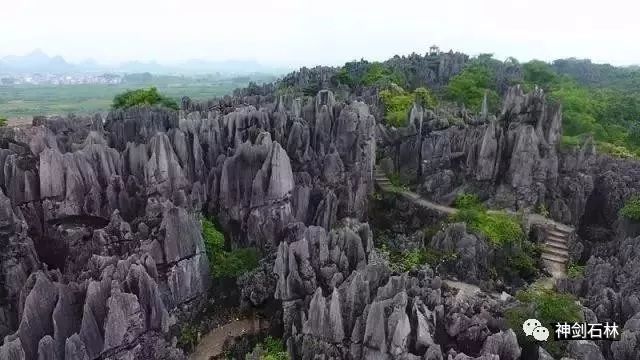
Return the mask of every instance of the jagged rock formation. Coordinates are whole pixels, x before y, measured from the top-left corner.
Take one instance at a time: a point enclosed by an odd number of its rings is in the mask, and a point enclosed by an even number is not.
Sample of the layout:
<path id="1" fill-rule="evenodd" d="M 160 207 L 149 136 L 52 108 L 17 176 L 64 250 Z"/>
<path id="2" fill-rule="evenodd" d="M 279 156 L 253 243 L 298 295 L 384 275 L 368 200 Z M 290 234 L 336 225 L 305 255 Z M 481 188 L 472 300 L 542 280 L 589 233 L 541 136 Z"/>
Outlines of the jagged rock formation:
<path id="1" fill-rule="evenodd" d="M 368 226 L 348 221 L 330 233 L 319 227 L 306 227 L 299 223 L 290 225 L 284 241 L 280 244 L 274 270 L 278 278 L 275 297 L 283 301 L 285 332 L 289 336 L 289 344 L 293 357 L 299 359 L 313 359 L 318 354 L 333 358 L 360 359 L 441 359 L 447 356 L 467 358 L 465 354 L 490 358 L 494 355 L 504 359 L 518 359 L 521 351 L 513 331 L 499 328 L 498 322 L 500 305 L 498 300 L 488 297 L 467 298 L 458 296 L 427 268 L 413 274 L 392 275 L 388 267 L 371 246 L 371 233 Z"/>
<path id="2" fill-rule="evenodd" d="M 2 223 L 0 235 L 9 252 L 2 254 L 0 336 L 8 335 L 0 351 L 13 359 L 55 356 L 59 359 L 110 358 L 181 356 L 162 343 L 171 323 L 169 314 L 182 304 L 189 303 L 206 293 L 210 283 L 208 262 L 195 212 L 206 211 L 216 216 L 230 237 L 232 246 L 256 246 L 268 252 L 278 247 L 283 230 L 296 220 L 330 229 L 340 217 L 349 216 L 364 218 L 367 199 L 372 187 L 372 174 L 375 157 L 374 119 L 364 103 L 343 104 L 335 101 L 332 93 L 324 90 L 308 103 L 283 98 L 273 103 L 262 103 L 268 96 L 257 95 L 255 105 L 228 112 L 180 113 L 157 108 L 134 108 L 110 113 L 103 127 L 101 118 L 37 118 L 32 128 L 3 130 L 0 145 Z M 247 297 L 257 303 L 266 295 L 254 292 Z"/>
<path id="3" fill-rule="evenodd" d="M 450 51 L 451 52 L 434 55 L 426 55 L 422 56 L 414 53 L 408 56 L 396 56 L 384 62 L 394 70 L 413 75 L 407 81 L 407 85 L 412 88 L 427 85 L 430 87 L 440 87 L 446 85 L 450 79 L 461 72 L 466 64 L 469 60 L 469 56 L 462 53 Z"/>
<path id="4" fill-rule="evenodd" d="M 489 206 L 528 210 L 545 203 L 554 219 L 577 226 L 581 239 L 571 239 L 566 252 L 573 262 L 589 259 L 585 280 L 567 281 L 563 286 L 584 298 L 589 318 L 626 323 L 622 342 L 609 346 L 582 342 L 570 349 L 570 356 L 634 359 L 640 307 L 637 294 L 637 226 L 621 222 L 617 214 L 624 199 L 640 190 L 640 172 L 636 163 L 599 156 L 589 142 L 578 151 L 560 150 L 561 108 L 548 102 L 540 89 L 526 95 L 520 87 L 506 88 L 507 82 L 522 75 L 507 64 L 498 73 L 500 92 L 505 94 L 502 112 L 497 118 L 486 110 L 476 116 L 461 108 L 432 111 L 413 106 L 407 128 L 391 129 L 375 123 L 380 114 L 376 88 L 325 90 L 332 87 L 337 68 L 300 69 L 276 84 L 252 85 L 223 98 L 197 104 L 184 97 L 181 111 L 142 107 L 110 112 L 104 123 L 100 117 L 36 118 L 31 128 L 0 129 L 0 289 L 0 359 L 181 359 L 185 356 L 171 344 L 170 329 L 179 318 L 180 310 L 198 306 L 211 281 L 197 213 L 214 215 L 227 235 L 228 247 L 256 246 L 266 255 L 258 269 L 240 279 L 243 305 L 256 306 L 281 301 L 285 337 L 293 358 L 404 359 L 517 359 L 522 354 L 513 331 L 503 321 L 504 301 L 481 292 L 472 297 L 449 287 L 429 268 L 395 275 L 373 248 L 372 231 L 365 223 L 377 149 L 381 152 L 380 167 L 416 181 L 420 192 L 438 202 L 448 203 L 458 191 L 470 190 L 480 194 Z M 494 255 L 484 240 L 456 224 L 444 228 L 430 243 L 435 249 L 460 255 L 449 270 L 468 282 L 480 283 Z M 386 64 L 412 74 L 409 85 L 440 87 L 461 71 L 468 59 L 465 54 L 393 58 Z M 421 232 L 424 218 L 436 215 L 409 207 L 401 209 L 410 221 L 396 228 Z M 296 97 L 299 92 L 312 96 Z"/>
<path id="5" fill-rule="evenodd" d="M 378 129 L 386 157 L 390 159 L 393 169 L 417 182 L 420 192 L 440 202 L 450 202 L 456 193 L 466 188 L 472 188 L 484 194 L 496 208 L 530 208 L 554 196 L 550 190 L 558 181 L 558 145 L 561 134 L 561 112 L 559 106 L 547 103 L 541 89 L 525 95 L 521 88 L 516 86 L 508 90 L 503 103 L 503 109 L 498 119 L 490 119 L 486 116 L 465 118 L 467 125 L 462 127 L 454 126 L 442 128 L 434 126 L 435 114 L 425 113 L 416 107 L 412 112 L 409 128 L 394 131 L 379 125 Z"/>
<path id="6" fill-rule="evenodd" d="M 450 272 L 469 283 L 479 283 L 480 280 L 487 278 L 488 270 L 493 257 L 492 251 L 484 239 L 476 235 L 467 233 L 465 223 L 456 223 L 448 226 L 442 231 L 438 232 L 431 240 L 429 246 L 444 253 L 455 254 L 456 258 L 454 262 L 448 265 Z"/>

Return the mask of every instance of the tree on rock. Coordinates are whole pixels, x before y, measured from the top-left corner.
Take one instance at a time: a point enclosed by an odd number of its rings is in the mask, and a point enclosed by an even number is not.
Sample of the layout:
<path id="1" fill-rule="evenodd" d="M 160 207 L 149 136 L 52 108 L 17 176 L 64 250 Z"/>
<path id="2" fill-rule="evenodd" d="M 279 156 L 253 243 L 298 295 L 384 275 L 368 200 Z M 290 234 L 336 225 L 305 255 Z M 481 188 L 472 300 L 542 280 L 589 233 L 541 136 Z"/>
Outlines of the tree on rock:
<path id="1" fill-rule="evenodd" d="M 159 93 L 156 87 L 152 87 L 148 89 L 144 89 L 130 90 L 115 96 L 112 106 L 115 109 L 126 109 L 134 106 L 143 105 L 160 105 L 171 109 L 178 110 L 179 107 L 176 101 Z"/>

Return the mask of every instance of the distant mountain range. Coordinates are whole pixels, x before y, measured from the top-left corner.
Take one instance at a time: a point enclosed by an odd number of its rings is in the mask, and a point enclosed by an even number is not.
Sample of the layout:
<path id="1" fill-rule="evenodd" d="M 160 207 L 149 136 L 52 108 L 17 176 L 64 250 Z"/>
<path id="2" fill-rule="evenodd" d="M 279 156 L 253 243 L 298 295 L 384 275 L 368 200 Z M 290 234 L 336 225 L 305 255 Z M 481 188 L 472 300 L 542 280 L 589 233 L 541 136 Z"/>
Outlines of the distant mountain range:
<path id="1" fill-rule="evenodd" d="M 291 69 L 266 66 L 251 60 L 238 60 L 212 61 L 195 59 L 172 65 L 161 64 L 155 61 L 147 62 L 131 61 L 116 65 L 103 65 L 92 59 L 87 60 L 77 63 L 70 63 L 60 56 L 49 56 L 41 50 L 36 50 L 26 55 L 20 56 L 12 55 L 0 58 L 0 74 L 48 73 L 53 74 L 91 73 L 96 72 L 139 73 L 148 72 L 154 74 L 182 74 L 186 75 L 205 74 L 235 74 L 239 75 L 257 73 L 280 74 L 288 73 Z"/>

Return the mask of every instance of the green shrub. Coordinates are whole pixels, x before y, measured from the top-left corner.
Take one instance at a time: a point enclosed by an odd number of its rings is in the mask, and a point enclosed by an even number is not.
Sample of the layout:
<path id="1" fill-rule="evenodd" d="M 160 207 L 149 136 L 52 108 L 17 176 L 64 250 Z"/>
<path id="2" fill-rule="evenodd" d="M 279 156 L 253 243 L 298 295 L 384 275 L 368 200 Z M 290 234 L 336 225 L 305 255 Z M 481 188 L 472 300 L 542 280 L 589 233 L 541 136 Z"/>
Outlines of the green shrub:
<path id="1" fill-rule="evenodd" d="M 389 85 L 393 83 L 402 86 L 406 83 L 402 74 L 395 72 L 390 68 L 379 62 L 369 63 L 367 69 L 363 75 L 361 79 L 362 85 L 369 86 L 373 86 L 384 87 Z"/>
<path id="2" fill-rule="evenodd" d="M 8 121 L 6 118 L 2 117 L 0 117 L 0 127 L 6 126 Z"/>
<path id="3" fill-rule="evenodd" d="M 476 194 L 462 193 L 457 196 L 454 205 L 459 209 L 457 213 L 452 216 L 452 221 L 462 222 L 466 223 L 472 231 L 481 233 L 485 236 L 495 245 L 501 245 L 511 241 L 518 241 L 524 238 L 524 232 L 517 218 L 504 212 L 496 212 L 498 211 L 487 212 Z"/>
<path id="4" fill-rule="evenodd" d="M 171 109 L 178 110 L 179 108 L 178 104 L 172 99 L 164 96 L 159 93 L 155 87 L 152 87 L 148 89 L 144 89 L 130 90 L 120 94 L 116 95 L 111 106 L 115 109 L 124 109 L 139 105 L 160 105 Z"/>
<path id="5" fill-rule="evenodd" d="M 518 292 L 516 298 L 519 302 L 519 304 L 505 312 L 505 317 L 510 327 L 513 328 L 517 335 L 519 344 L 523 345 L 523 351 L 531 349 L 536 345 L 536 341 L 530 337 L 525 336 L 521 326 L 527 319 L 534 318 L 540 321 L 542 325 L 548 328 L 550 332 L 554 330 L 553 323 L 558 322 L 569 322 L 567 323 L 579 322 L 583 320 L 582 312 L 580 306 L 576 304 L 575 299 L 570 295 L 557 293 L 551 290 L 535 288 L 531 288 L 527 290 Z M 554 341 L 552 335 L 543 347 L 548 351 L 556 358 L 560 358 L 563 353 L 563 349 L 565 343 Z"/>
<path id="6" fill-rule="evenodd" d="M 437 265 L 440 261 L 450 261 L 455 258 L 455 254 L 448 254 L 429 248 L 418 248 L 406 251 L 390 251 L 385 244 L 382 244 L 378 251 L 389 260 L 390 269 L 395 272 L 401 273 L 419 269 L 421 267 L 426 264 L 433 266 Z"/>
<path id="7" fill-rule="evenodd" d="M 636 195 L 627 200 L 624 206 L 620 211 L 620 215 L 628 219 L 636 222 L 640 221 L 640 195 Z"/>
<path id="8" fill-rule="evenodd" d="M 198 336 L 198 331 L 195 326 L 187 324 L 181 328 L 180 334 L 178 338 L 177 346 L 187 352 L 191 352 L 195 349 L 199 341 Z"/>
<path id="9" fill-rule="evenodd" d="M 550 213 L 547 207 L 544 203 L 540 202 L 536 207 L 536 213 L 545 217 L 549 217 L 550 215 Z"/>
<path id="10" fill-rule="evenodd" d="M 563 135 L 562 138 L 561 142 L 561 146 L 565 147 L 566 148 L 573 148 L 582 146 L 584 143 L 584 138 L 581 136 L 569 136 Z"/>
<path id="11" fill-rule="evenodd" d="M 606 142 L 598 141 L 596 145 L 597 150 L 601 153 L 607 154 L 618 158 L 622 158 L 631 159 L 638 158 L 638 151 L 631 151 L 628 147 L 611 144 Z"/>
<path id="12" fill-rule="evenodd" d="M 504 245 L 501 252 L 496 252 L 496 258 L 493 265 L 496 272 L 502 274 L 506 280 L 520 278 L 526 280 L 531 280 L 535 278 L 538 273 L 538 264 L 536 259 L 540 256 L 541 250 L 539 246 L 528 241 L 521 241 L 517 242 L 511 242 Z"/>
<path id="13" fill-rule="evenodd" d="M 502 244 L 511 241 L 524 239 L 524 233 L 522 227 L 514 217 L 505 213 L 484 213 L 478 220 L 474 226 L 479 231 L 489 238 L 489 240 L 495 244 Z"/>
<path id="14" fill-rule="evenodd" d="M 401 89 L 382 90 L 379 94 L 381 101 L 383 105 L 385 114 L 384 118 L 387 125 L 398 127 L 404 127 L 408 125 L 409 112 L 413 104 L 415 97 L 408 93 Z"/>
<path id="15" fill-rule="evenodd" d="M 254 354 L 259 354 L 261 360 L 289 360 L 289 355 L 282 339 L 272 338 L 274 337 L 269 336 L 262 342 L 256 345 L 254 349 Z"/>
<path id="16" fill-rule="evenodd" d="M 485 94 L 487 95 L 488 103 L 490 111 L 497 108 L 500 98 L 494 89 L 495 77 L 493 71 L 487 66 L 481 63 L 476 63 L 467 67 L 459 74 L 452 78 L 445 90 L 445 94 L 448 99 L 464 105 L 471 110 L 478 112 L 480 111 Z"/>
<path id="17" fill-rule="evenodd" d="M 523 65 L 524 79 L 526 83 L 539 86 L 546 90 L 550 88 L 558 79 L 558 76 L 553 69 L 550 64 L 542 61 L 537 60 L 533 60 Z"/>
<path id="18" fill-rule="evenodd" d="M 415 102 L 421 106 L 426 109 L 434 109 L 438 106 L 438 101 L 428 88 L 420 87 L 414 90 Z"/>
<path id="19" fill-rule="evenodd" d="M 345 67 L 344 67 L 340 69 L 340 71 L 335 75 L 335 79 L 338 84 L 343 84 L 352 87 L 356 84 L 354 79 L 351 76 L 348 71 Z"/>
<path id="20" fill-rule="evenodd" d="M 237 277 L 254 269 L 258 266 L 259 258 L 258 251 L 254 248 L 240 248 L 220 253 L 216 258 L 218 264 L 214 264 L 214 269 L 213 274 L 217 277 Z"/>
<path id="21" fill-rule="evenodd" d="M 452 216 L 453 221 L 466 223 L 472 231 L 483 234 L 490 242 L 493 246 L 500 246 L 513 241 L 521 241 L 524 237 L 524 233 L 522 227 L 515 217 L 503 212 L 486 212 L 483 208 L 475 207 L 461 208 L 457 213 Z"/>
<path id="22" fill-rule="evenodd" d="M 482 235 L 489 241 L 489 245 L 500 250 L 495 252 L 496 260 L 492 265 L 496 277 L 500 274 L 509 279 L 517 278 L 532 279 L 538 272 L 536 257 L 539 255 L 539 251 L 534 244 L 526 241 L 522 226 L 515 216 L 502 212 L 488 212 L 481 203 L 479 198 L 475 194 L 462 193 L 455 199 L 455 205 L 458 211 L 450 217 L 453 222 L 465 222 L 470 231 Z"/>
<path id="23" fill-rule="evenodd" d="M 567 276 L 570 278 L 579 278 L 584 276 L 585 267 L 583 264 L 582 266 L 571 262 L 571 263 L 568 264 L 567 269 Z"/>
<path id="24" fill-rule="evenodd" d="M 458 194 L 454 203 L 454 206 L 459 209 L 476 209 L 481 210 L 483 208 L 481 201 L 477 195 L 469 193 L 462 193 Z"/>
<path id="25" fill-rule="evenodd" d="M 395 191 L 402 192 L 400 191 L 405 191 L 409 189 L 408 184 L 405 182 L 403 180 L 398 172 L 393 172 L 395 173 L 389 174 L 387 176 L 388 178 Z"/>
<path id="26" fill-rule="evenodd" d="M 202 234 L 205 246 L 205 250 L 209 259 L 211 272 L 214 277 L 237 277 L 252 270 L 258 266 L 259 256 L 257 249 L 253 248 L 243 248 L 226 251 L 225 248 L 224 235 L 218 230 L 213 222 L 205 218 L 201 219 L 202 229 Z"/>

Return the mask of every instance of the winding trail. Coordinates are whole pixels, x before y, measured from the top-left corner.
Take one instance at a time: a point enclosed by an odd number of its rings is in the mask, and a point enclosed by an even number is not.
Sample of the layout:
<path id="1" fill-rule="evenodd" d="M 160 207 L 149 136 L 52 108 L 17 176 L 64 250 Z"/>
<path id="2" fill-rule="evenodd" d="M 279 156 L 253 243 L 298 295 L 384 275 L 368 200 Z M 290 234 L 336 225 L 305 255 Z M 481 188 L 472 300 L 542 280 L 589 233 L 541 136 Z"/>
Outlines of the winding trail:
<path id="1" fill-rule="evenodd" d="M 212 330 L 201 338 L 194 352 L 188 356 L 190 360 L 208 360 L 212 357 L 217 357 L 223 354 L 223 349 L 225 342 L 247 334 L 254 334 L 269 327 L 268 321 L 257 318 L 251 319 L 238 319 Z"/>
<path id="2" fill-rule="evenodd" d="M 525 218 L 528 225 L 540 225 L 544 232 L 545 239 L 541 257 L 545 266 L 554 279 L 566 277 L 566 267 L 569 260 L 569 252 L 568 243 L 569 239 L 575 231 L 571 226 L 557 222 L 538 214 L 526 214 Z M 384 172 L 376 167 L 374 177 L 377 185 L 382 191 L 394 193 L 400 195 L 414 204 L 446 215 L 451 215 L 457 213 L 458 209 L 435 203 L 425 199 L 418 194 L 404 188 L 400 188 L 393 185 Z M 507 210 L 502 211 L 488 210 L 488 213 L 496 213 L 505 212 L 513 215 L 517 215 L 515 212 Z"/>

